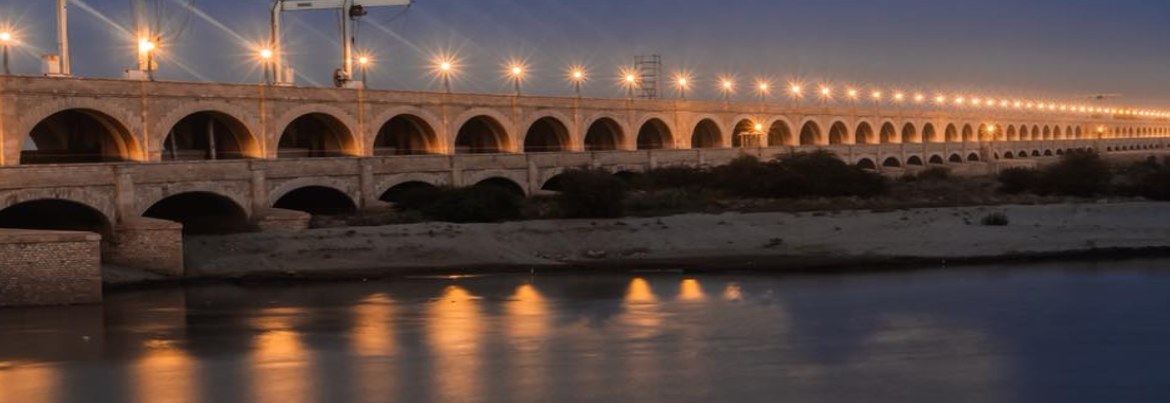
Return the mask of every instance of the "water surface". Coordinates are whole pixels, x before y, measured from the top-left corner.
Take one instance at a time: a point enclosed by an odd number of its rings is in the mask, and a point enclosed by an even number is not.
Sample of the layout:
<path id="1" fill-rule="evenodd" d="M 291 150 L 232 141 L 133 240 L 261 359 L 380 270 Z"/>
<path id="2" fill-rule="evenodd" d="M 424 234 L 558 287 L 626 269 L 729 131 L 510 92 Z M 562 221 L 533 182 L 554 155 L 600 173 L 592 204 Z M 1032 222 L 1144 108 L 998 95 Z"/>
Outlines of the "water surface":
<path id="1" fill-rule="evenodd" d="M 488 401 L 492 402 L 623 401 L 1024 402 L 1170 402 L 1170 261 L 1128 261 L 816 276 L 641 274 L 494 276 L 316 284 L 224 285 L 113 292 L 103 306 L 0 310 L 0 402 L 355 402 Z"/>

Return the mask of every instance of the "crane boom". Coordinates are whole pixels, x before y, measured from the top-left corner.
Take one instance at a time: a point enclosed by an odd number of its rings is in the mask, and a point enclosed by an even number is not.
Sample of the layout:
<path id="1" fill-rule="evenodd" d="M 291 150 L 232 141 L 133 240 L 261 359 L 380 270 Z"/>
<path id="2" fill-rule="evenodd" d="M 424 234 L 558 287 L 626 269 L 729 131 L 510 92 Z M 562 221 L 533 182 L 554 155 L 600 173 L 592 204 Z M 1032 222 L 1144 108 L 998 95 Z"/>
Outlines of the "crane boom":
<path id="1" fill-rule="evenodd" d="M 271 44 L 274 55 L 273 69 L 277 84 L 288 85 L 292 83 L 292 74 L 284 68 L 283 52 L 281 46 L 281 13 L 287 11 L 304 11 L 333 9 L 338 10 L 341 25 L 342 45 L 342 67 L 337 70 L 334 79 L 336 85 L 340 87 L 348 87 L 352 83 L 353 59 L 353 49 L 352 22 L 366 14 L 366 8 L 379 7 L 410 6 L 414 0 L 274 0 L 272 11 L 271 34 Z"/>

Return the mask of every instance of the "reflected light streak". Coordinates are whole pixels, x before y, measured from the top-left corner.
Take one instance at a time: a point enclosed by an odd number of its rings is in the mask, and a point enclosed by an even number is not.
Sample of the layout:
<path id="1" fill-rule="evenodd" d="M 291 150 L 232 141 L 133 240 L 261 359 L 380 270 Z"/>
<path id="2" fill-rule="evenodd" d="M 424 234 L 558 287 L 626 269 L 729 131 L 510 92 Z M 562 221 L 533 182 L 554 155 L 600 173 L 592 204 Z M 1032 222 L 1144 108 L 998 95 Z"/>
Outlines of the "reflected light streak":
<path id="1" fill-rule="evenodd" d="M 738 301 L 743 298 L 741 289 L 739 285 L 735 283 L 732 283 L 727 285 L 723 293 L 723 298 L 730 301 Z"/>
<path id="2" fill-rule="evenodd" d="M 354 354 L 360 356 L 384 356 L 392 354 L 396 349 L 390 322 L 394 315 L 393 300 L 383 293 L 378 293 L 364 299 L 354 308 L 355 320 L 355 327 L 351 337 L 354 341 L 353 345 L 355 349 Z"/>
<path id="3" fill-rule="evenodd" d="M 149 340 L 144 347 L 147 352 L 133 367 L 135 401 L 146 402 L 158 401 L 162 397 L 173 396 L 191 398 L 197 395 L 199 388 L 195 383 L 198 378 L 196 374 L 196 361 L 189 354 L 165 341 L 157 340 Z"/>
<path id="4" fill-rule="evenodd" d="M 680 291 L 678 299 L 684 301 L 702 301 L 706 299 L 706 297 L 698 280 L 692 279 L 684 279 L 680 284 Z"/>
<path id="5" fill-rule="evenodd" d="M 645 279 L 639 278 L 634 278 L 629 285 L 624 300 L 627 303 L 651 303 L 656 302 L 657 299 L 652 290 L 649 284 Z"/>
<path id="6" fill-rule="evenodd" d="M 435 368 L 431 371 L 434 384 L 433 390 L 439 393 L 437 401 L 473 401 L 480 398 L 481 380 L 482 374 L 479 350 L 483 330 L 481 314 L 478 299 L 461 287 L 452 285 L 445 288 L 442 295 L 430 305 L 427 314 L 427 336 L 430 348 L 435 357 Z"/>
<path id="7" fill-rule="evenodd" d="M 51 365 L 0 361 L 0 399 L 5 399 L 18 397 L 27 402 L 51 402 L 64 401 L 61 391 L 65 390 L 63 383 L 64 375 L 59 367 Z M 12 367 L 7 366 L 12 363 Z"/>
<path id="8" fill-rule="evenodd" d="M 250 374 L 253 384 L 251 391 L 251 401 L 260 402 L 285 403 L 302 400 L 311 393 L 306 348 L 301 339 L 301 335 L 294 330 L 294 320 L 304 314 L 302 310 L 295 308 L 269 308 L 257 313 L 257 320 L 251 325 L 261 332 L 253 341 Z"/>

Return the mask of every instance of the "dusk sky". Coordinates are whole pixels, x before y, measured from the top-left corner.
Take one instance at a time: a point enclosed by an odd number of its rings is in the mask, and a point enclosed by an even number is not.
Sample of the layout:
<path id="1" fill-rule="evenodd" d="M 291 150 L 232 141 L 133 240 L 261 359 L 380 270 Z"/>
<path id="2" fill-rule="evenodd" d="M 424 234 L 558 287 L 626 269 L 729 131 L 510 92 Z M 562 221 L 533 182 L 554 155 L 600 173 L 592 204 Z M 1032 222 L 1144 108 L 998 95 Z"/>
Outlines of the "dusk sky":
<path id="1" fill-rule="evenodd" d="M 465 71 L 454 84 L 456 92 L 509 92 L 511 87 L 502 77 L 503 64 L 510 58 L 526 58 L 532 70 L 525 92 L 568 96 L 572 92 L 564 77 L 568 64 L 585 64 L 591 79 L 584 90 L 591 96 L 622 96 L 616 77 L 620 66 L 631 64 L 634 54 L 661 53 L 668 72 L 685 69 L 694 73 L 700 97 L 714 97 L 715 75 L 736 74 L 742 88 L 757 76 L 769 76 L 778 84 L 795 78 L 813 86 L 822 82 L 922 91 L 1010 97 L 1040 97 L 1071 102 L 1093 93 L 1123 93 L 1118 105 L 1170 106 L 1164 95 L 1170 92 L 1170 1 L 1156 0 L 718 0 L 420 0 L 409 9 L 374 9 L 359 27 L 359 44 L 377 59 L 370 84 L 378 88 L 439 90 L 439 84 L 429 76 L 429 62 L 436 53 L 451 51 L 458 55 Z M 188 0 L 224 26 L 220 28 L 183 10 L 178 0 L 164 0 L 164 50 L 176 60 L 163 60 L 159 79 L 258 82 L 262 79 L 251 47 L 233 35 L 259 43 L 265 38 L 270 0 Z M 131 40 L 78 4 L 70 10 L 75 74 L 90 77 L 115 77 L 132 62 Z M 298 73 L 326 86 L 339 54 L 336 18 L 333 12 L 289 14 L 285 40 Z M 38 73 L 37 55 L 54 49 L 52 1 L 1 0 L 0 19 L 14 26 L 26 43 L 16 54 L 15 68 L 22 73 Z M 86 4 L 127 29 L 132 25 L 129 0 L 84 0 Z M 176 61 L 195 73 L 177 67 Z"/>

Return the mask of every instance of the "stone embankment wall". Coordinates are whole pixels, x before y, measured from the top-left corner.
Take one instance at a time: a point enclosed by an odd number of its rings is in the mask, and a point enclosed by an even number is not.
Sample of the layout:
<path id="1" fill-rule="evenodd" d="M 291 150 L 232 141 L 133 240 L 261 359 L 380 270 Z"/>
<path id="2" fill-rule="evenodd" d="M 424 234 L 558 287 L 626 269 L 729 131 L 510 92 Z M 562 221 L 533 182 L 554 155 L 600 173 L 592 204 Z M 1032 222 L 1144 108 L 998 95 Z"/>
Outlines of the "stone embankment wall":
<path id="1" fill-rule="evenodd" d="M 0 229 L 0 306 L 55 305 L 97 303 L 102 301 L 101 256 L 101 236 L 95 233 L 55 231 Z"/>

